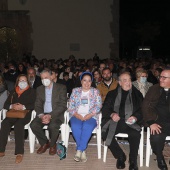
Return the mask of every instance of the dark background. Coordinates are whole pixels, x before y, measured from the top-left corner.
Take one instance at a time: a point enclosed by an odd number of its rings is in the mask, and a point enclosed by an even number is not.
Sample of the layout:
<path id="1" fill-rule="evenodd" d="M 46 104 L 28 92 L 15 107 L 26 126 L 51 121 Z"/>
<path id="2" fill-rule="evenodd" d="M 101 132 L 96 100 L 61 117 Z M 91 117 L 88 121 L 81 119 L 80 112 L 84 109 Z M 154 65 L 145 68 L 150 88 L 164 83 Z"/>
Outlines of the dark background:
<path id="1" fill-rule="evenodd" d="M 152 56 L 156 58 L 160 57 L 163 58 L 167 57 L 166 58 L 170 56 L 170 4 L 169 6 L 170 1 L 168 0 L 120 0 L 120 57 L 122 58 L 126 57 L 131 58 L 135 58 L 136 56 L 136 52 L 138 48 L 138 46 L 150 46 L 152 51 Z"/>

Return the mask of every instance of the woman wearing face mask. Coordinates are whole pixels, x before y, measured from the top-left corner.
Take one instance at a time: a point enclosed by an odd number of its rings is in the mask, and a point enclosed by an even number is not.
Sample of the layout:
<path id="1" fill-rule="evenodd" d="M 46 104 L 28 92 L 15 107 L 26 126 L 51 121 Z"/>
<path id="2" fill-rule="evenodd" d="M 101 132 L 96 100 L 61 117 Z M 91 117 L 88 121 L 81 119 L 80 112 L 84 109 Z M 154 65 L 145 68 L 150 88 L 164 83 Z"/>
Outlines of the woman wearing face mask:
<path id="1" fill-rule="evenodd" d="M 149 89 L 153 84 L 147 81 L 147 79 L 148 75 L 146 70 L 142 69 L 141 69 L 137 71 L 136 74 L 136 78 L 137 80 L 131 83 L 142 93 L 142 94 L 144 98 L 146 94 Z"/>
<path id="2" fill-rule="evenodd" d="M 15 163 L 19 163 L 22 161 L 24 152 L 24 126 L 30 122 L 31 118 L 31 113 L 34 108 L 35 97 L 36 97 L 35 93 L 35 89 L 30 88 L 29 84 L 28 83 L 28 79 L 26 75 L 22 74 L 18 76 L 16 81 L 15 88 L 9 95 L 7 99 L 4 104 L 4 109 L 9 110 L 9 109 L 22 110 L 26 110 L 24 109 L 31 110 L 26 114 L 25 118 L 7 118 L 7 117 L 3 120 L 1 124 L 0 137 L 0 157 L 6 156 L 5 155 L 5 150 L 9 133 L 10 133 L 11 127 L 14 126 L 15 142 L 15 154 L 16 156 Z"/>

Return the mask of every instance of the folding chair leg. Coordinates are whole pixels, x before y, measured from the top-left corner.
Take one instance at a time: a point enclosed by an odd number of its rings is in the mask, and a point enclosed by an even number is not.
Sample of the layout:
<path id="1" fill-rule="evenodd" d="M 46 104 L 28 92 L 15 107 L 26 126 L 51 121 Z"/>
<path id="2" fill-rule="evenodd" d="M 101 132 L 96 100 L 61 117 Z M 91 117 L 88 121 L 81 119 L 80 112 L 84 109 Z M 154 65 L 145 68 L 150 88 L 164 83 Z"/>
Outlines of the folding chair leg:
<path id="1" fill-rule="evenodd" d="M 151 146 L 150 143 L 150 130 L 151 129 L 147 128 L 147 134 L 146 147 L 146 166 L 149 167 L 150 157 Z"/>
<path id="2" fill-rule="evenodd" d="M 104 149 L 103 158 L 103 162 L 106 162 L 106 159 L 108 146 L 105 145 L 105 141 L 104 144 Z"/>
<path id="3" fill-rule="evenodd" d="M 65 139 L 65 145 L 67 149 L 68 147 L 68 143 L 69 139 L 70 129 L 69 125 L 66 125 Z"/>
<path id="4" fill-rule="evenodd" d="M 140 167 L 144 166 L 143 165 L 143 151 L 144 137 L 144 130 L 143 129 L 145 128 L 142 128 L 141 135 L 139 148 L 140 156 Z"/>
<path id="5" fill-rule="evenodd" d="M 33 153 L 34 152 L 35 144 L 35 136 L 32 131 L 30 127 L 29 126 L 28 132 L 29 130 L 29 141 L 30 149 L 30 153 Z"/>
<path id="6" fill-rule="evenodd" d="M 101 159 L 101 133 L 100 129 L 97 129 L 97 145 L 98 155 L 98 159 Z"/>
<path id="7" fill-rule="evenodd" d="M 65 139 L 66 141 L 65 137 L 66 133 L 65 135 L 66 130 L 66 126 L 67 125 L 63 124 L 61 126 L 61 139 L 64 143 L 65 146 L 66 142 Z"/>

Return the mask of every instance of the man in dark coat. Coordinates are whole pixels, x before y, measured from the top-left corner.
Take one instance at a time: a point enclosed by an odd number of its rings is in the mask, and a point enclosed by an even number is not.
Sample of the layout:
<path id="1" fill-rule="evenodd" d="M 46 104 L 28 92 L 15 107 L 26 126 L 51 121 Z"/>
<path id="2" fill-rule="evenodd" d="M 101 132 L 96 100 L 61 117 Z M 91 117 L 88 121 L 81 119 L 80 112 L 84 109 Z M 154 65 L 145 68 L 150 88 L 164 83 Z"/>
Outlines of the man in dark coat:
<path id="1" fill-rule="evenodd" d="M 138 168 L 137 163 L 137 159 L 138 151 L 140 140 L 140 134 L 141 128 L 139 125 L 139 123 L 142 119 L 141 107 L 140 107 L 143 99 L 142 95 L 133 85 L 132 87 L 131 77 L 129 72 L 123 72 L 119 77 L 119 85 L 116 89 L 109 92 L 108 93 L 104 102 L 102 110 L 102 138 L 103 138 L 111 151 L 113 155 L 117 160 L 117 164 L 116 165 L 117 169 L 124 169 L 125 165 L 126 157 L 123 151 L 120 147 L 115 138 L 115 135 L 119 133 L 127 133 L 130 146 L 129 163 L 130 163 L 129 168 L 129 170 L 137 170 Z"/>
<path id="2" fill-rule="evenodd" d="M 170 136 L 170 69 L 166 69 L 161 72 L 160 79 L 160 83 L 155 85 L 151 87 L 146 95 L 142 105 L 142 111 L 144 116 L 144 120 L 147 125 L 149 126 L 151 134 L 150 139 L 151 146 L 153 150 L 153 151 L 156 155 L 157 159 L 158 168 L 162 170 L 166 170 L 168 169 L 162 152 L 164 147 L 166 136 Z"/>
<path id="3" fill-rule="evenodd" d="M 41 146 L 37 151 L 38 155 L 43 153 L 49 148 L 50 148 L 49 153 L 51 155 L 55 155 L 56 153 L 56 143 L 60 127 L 64 120 L 64 113 L 66 109 L 67 105 L 67 91 L 65 86 L 57 83 L 52 82 L 52 75 L 51 71 L 47 70 L 43 70 L 41 73 L 41 77 L 43 85 L 37 88 L 36 92 L 36 96 L 35 109 L 37 115 L 30 125 L 33 132 L 36 136 Z M 44 125 L 48 125 L 48 128 L 50 136 L 50 143 L 49 141 L 45 135 L 43 129 L 42 129 Z"/>
<path id="4" fill-rule="evenodd" d="M 31 67 L 27 69 L 27 74 L 28 78 L 31 88 L 34 88 L 35 89 L 41 85 L 42 85 L 41 78 L 40 77 L 36 75 L 36 70 L 33 68 Z"/>

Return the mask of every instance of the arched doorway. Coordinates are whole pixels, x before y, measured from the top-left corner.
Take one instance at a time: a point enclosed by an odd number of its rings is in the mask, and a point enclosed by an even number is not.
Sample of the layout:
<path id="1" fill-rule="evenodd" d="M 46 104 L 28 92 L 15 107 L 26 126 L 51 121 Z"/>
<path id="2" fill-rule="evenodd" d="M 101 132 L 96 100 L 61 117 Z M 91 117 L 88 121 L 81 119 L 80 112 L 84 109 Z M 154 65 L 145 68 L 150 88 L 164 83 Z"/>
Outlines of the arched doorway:
<path id="1" fill-rule="evenodd" d="M 19 54 L 18 53 L 20 45 L 19 46 L 20 42 L 19 37 L 16 30 L 12 28 L 7 27 L 3 27 L 1 28 L 0 29 L 0 60 L 2 61 L 6 61 L 14 59 L 16 60 L 17 59 Z"/>

